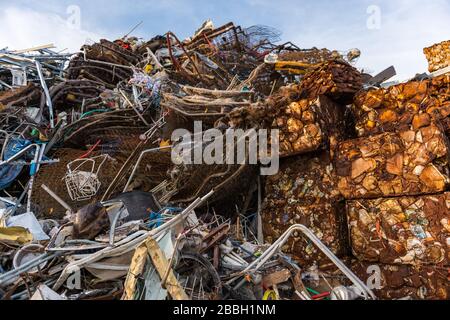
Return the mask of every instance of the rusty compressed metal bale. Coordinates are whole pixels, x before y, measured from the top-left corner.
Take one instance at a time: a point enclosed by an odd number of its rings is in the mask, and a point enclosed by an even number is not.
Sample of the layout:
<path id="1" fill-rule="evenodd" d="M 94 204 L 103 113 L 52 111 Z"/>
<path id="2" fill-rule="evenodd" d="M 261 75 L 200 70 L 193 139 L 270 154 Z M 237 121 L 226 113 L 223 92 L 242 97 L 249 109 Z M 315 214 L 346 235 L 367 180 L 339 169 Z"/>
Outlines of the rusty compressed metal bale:
<path id="1" fill-rule="evenodd" d="M 305 75 L 300 84 L 300 86 L 306 97 L 310 99 L 315 98 L 321 95 L 326 95 L 337 102 L 345 104 L 350 104 L 353 100 L 355 94 L 363 88 L 363 78 L 361 73 L 355 68 L 343 60 L 333 60 L 322 64 L 318 67 Z"/>
<path id="2" fill-rule="evenodd" d="M 450 257 L 450 192 L 437 195 L 414 197 L 385 198 L 370 200 L 356 200 L 347 202 L 347 212 L 352 250 L 358 260 L 391 264 L 408 264 L 412 265 L 433 264 L 449 265 Z"/>
<path id="3" fill-rule="evenodd" d="M 302 224 L 309 228 L 337 257 L 346 256 L 348 248 L 346 240 L 345 220 L 344 207 L 342 203 L 323 203 L 306 206 L 296 205 L 290 205 L 282 206 L 269 200 L 265 205 L 262 217 L 263 221 L 263 231 L 266 242 L 271 243 L 275 242 L 289 227 L 295 224 Z M 292 255 L 293 258 L 304 266 L 309 266 L 315 263 L 320 263 L 329 259 L 312 243 L 308 240 L 299 232 L 295 232 L 289 240 L 282 248 L 282 252 Z"/>
<path id="4" fill-rule="evenodd" d="M 373 289 L 376 296 L 380 299 L 384 300 L 401 299 L 407 297 L 417 300 L 450 300 L 449 272 L 448 268 L 444 268 L 436 266 L 420 266 L 392 265 L 384 264 L 374 265 L 370 263 L 357 261 L 353 261 L 351 268 L 354 273 L 364 282 L 368 282 L 371 284 L 377 285 L 373 270 L 380 270 L 380 280 L 379 287 Z"/>
<path id="5" fill-rule="evenodd" d="M 62 207 L 60 203 L 50 196 L 45 190 L 41 188 L 42 183 L 46 185 L 69 205 L 72 209 L 77 210 L 98 198 L 106 189 L 111 182 L 118 169 L 117 168 L 118 164 L 113 161 L 106 161 L 99 173 L 98 177 L 101 183 L 101 186 L 96 196 L 91 200 L 75 201 L 70 198 L 64 178 L 67 172 L 67 164 L 76 159 L 79 159 L 87 151 L 74 149 L 60 149 L 52 156 L 61 162 L 46 166 L 42 166 L 35 179 L 35 184 L 32 195 L 32 201 L 39 209 L 39 217 L 51 219 L 62 219 L 64 216 L 65 208 Z M 95 152 L 91 155 L 96 156 L 101 155 L 101 152 Z"/>
<path id="6" fill-rule="evenodd" d="M 445 75 L 430 80 L 416 81 L 412 81 L 387 88 L 363 91 L 357 94 L 353 105 L 353 110 L 356 120 L 356 129 L 359 137 L 363 137 L 381 133 L 408 130 L 412 127 L 415 130 L 428 125 L 433 121 L 439 121 L 443 124 L 446 131 L 450 134 L 450 75 Z"/>
<path id="7" fill-rule="evenodd" d="M 313 100 L 302 100 L 290 104 L 285 111 L 283 115 L 278 116 L 273 122 L 272 127 L 280 130 L 280 154 L 283 156 L 300 154 L 321 149 L 325 146 L 329 144 L 333 147 L 336 143 L 345 138 L 345 107 L 335 103 L 325 96 L 321 96 Z"/>
<path id="8" fill-rule="evenodd" d="M 316 155 L 309 155 L 292 158 L 284 159 L 278 174 L 267 178 L 266 185 L 266 198 L 262 208 L 263 230 L 266 242 L 273 243 L 293 224 L 303 224 L 308 227 L 338 256 L 343 256 L 348 253 L 347 225 L 342 198 L 337 188 L 335 172 L 329 154 L 323 152 Z M 283 248 L 283 252 L 291 254 L 303 264 L 310 264 L 314 262 L 322 262 L 328 260 L 317 247 L 300 234 L 296 234 Z"/>
<path id="9" fill-rule="evenodd" d="M 428 112 L 432 114 L 437 118 L 438 118 L 444 127 L 448 136 L 450 136 L 450 73 L 442 76 L 431 79 L 431 93 L 433 101 L 435 101 L 435 106 L 430 108 Z"/>
<path id="10" fill-rule="evenodd" d="M 235 128 L 261 128 L 273 130 L 276 129 L 280 131 L 279 142 L 280 152 L 280 156 L 284 157 L 301 154 L 323 149 L 328 145 L 333 146 L 347 137 L 346 112 L 346 108 L 334 102 L 325 96 L 321 96 L 315 99 L 309 99 L 295 100 L 296 85 L 291 88 L 281 92 L 281 95 L 295 95 L 288 97 L 272 97 L 263 105 L 255 104 L 247 108 L 241 108 L 231 112 L 228 116 L 230 125 Z"/>
<path id="11" fill-rule="evenodd" d="M 429 71 L 432 72 L 437 71 L 446 67 L 450 66 L 450 40 L 435 44 L 432 46 L 423 49 L 429 64 Z"/>
<path id="12" fill-rule="evenodd" d="M 383 197 L 428 194 L 445 191 L 450 182 L 449 161 L 449 142 L 440 126 L 433 123 L 429 126 L 416 130 L 405 131 L 397 133 L 387 133 L 374 136 L 347 141 L 339 144 L 336 154 L 336 168 L 339 179 L 339 189 L 346 199 L 377 198 Z"/>
<path id="13" fill-rule="evenodd" d="M 267 177 L 266 190 L 266 196 L 268 200 L 275 199 L 279 200 L 281 204 L 295 204 L 308 205 L 326 202 L 336 202 L 344 200 L 338 189 L 337 184 L 337 178 L 334 166 L 330 156 L 327 151 L 317 153 L 283 159 L 278 174 Z"/>

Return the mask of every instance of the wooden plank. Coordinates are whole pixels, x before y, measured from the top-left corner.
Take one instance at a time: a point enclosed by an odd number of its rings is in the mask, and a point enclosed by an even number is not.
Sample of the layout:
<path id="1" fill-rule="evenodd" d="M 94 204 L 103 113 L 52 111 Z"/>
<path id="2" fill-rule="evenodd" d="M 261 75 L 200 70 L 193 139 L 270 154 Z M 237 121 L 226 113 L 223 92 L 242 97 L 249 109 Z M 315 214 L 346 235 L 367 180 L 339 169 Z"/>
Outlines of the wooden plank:
<path id="1" fill-rule="evenodd" d="M 139 278 L 142 276 L 144 270 L 147 254 L 148 256 L 147 248 L 145 244 L 141 244 L 135 251 L 124 286 L 124 292 L 121 300 L 134 300 L 135 293 L 136 289 L 136 285 Z"/>
<path id="2" fill-rule="evenodd" d="M 45 45 L 29 48 L 24 49 L 20 50 L 13 51 L 12 53 L 17 54 L 21 54 L 29 52 L 37 51 L 45 49 L 52 49 L 57 48 L 53 45 L 55 44 L 49 44 Z"/>
<path id="3" fill-rule="evenodd" d="M 165 276 L 166 272 L 170 267 L 169 263 L 164 253 L 161 249 L 156 241 L 151 237 L 146 243 L 147 248 L 153 263 L 161 278 Z M 166 283 L 166 288 L 170 295 L 174 300 L 189 300 L 189 299 L 184 290 L 177 280 L 173 271 L 174 270 L 170 270 Z"/>

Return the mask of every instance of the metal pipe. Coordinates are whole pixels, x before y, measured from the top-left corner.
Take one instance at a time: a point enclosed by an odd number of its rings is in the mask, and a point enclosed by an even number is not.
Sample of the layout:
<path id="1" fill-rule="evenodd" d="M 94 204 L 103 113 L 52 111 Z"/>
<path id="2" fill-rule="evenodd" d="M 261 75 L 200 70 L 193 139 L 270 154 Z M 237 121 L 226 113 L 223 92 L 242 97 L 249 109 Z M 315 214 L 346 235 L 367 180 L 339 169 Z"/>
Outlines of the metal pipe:
<path id="1" fill-rule="evenodd" d="M 20 151 L 14 155 L 10 158 L 4 161 L 2 161 L 0 162 L 0 166 L 7 164 L 18 158 L 25 153 L 30 149 L 32 148 L 36 148 L 36 154 L 38 153 L 39 149 L 39 145 L 37 144 L 31 144 Z"/>
<path id="2" fill-rule="evenodd" d="M 72 208 L 61 198 L 57 195 L 48 187 L 44 184 L 42 184 L 41 187 L 43 189 L 53 198 L 62 206 L 68 211 L 71 213 L 73 213 L 74 212 Z"/>
<path id="3" fill-rule="evenodd" d="M 16 205 L 16 202 L 13 201 L 2 197 L 0 197 L 0 201 L 1 201 L 14 206 Z"/>
<path id="4" fill-rule="evenodd" d="M 47 143 L 43 143 L 40 147 L 39 155 L 37 165 L 36 171 L 37 173 L 40 169 L 40 167 L 42 163 L 41 161 L 44 155 Z"/>
<path id="5" fill-rule="evenodd" d="M 259 258 L 254 261 L 246 268 L 242 272 L 242 274 L 259 270 L 273 255 L 277 253 L 295 231 L 300 231 L 316 245 L 353 283 L 361 292 L 364 296 L 366 300 L 370 298 L 375 300 L 376 296 L 343 262 L 339 260 L 329 248 L 323 244 L 319 238 L 309 229 L 303 225 L 298 224 L 292 226 L 271 246 Z M 244 279 L 233 288 L 236 290 L 246 281 Z M 226 284 L 231 284 L 241 276 L 230 279 L 230 281 Z"/>
<path id="6" fill-rule="evenodd" d="M 3 158 L 4 152 L 8 143 L 8 142 L 10 135 L 7 131 L 3 130 L 0 130 L 0 134 L 1 133 L 5 134 L 5 140 L 2 147 L 0 157 L 0 161 L 3 161 Z"/>
<path id="7" fill-rule="evenodd" d="M 13 87 L 1 80 L 0 81 L 0 85 L 7 87 L 8 89 L 12 89 Z"/>
<path id="8" fill-rule="evenodd" d="M 42 88 L 43 88 L 46 98 L 47 104 L 48 109 L 49 107 L 50 126 L 53 130 L 54 126 L 54 121 L 53 106 L 50 94 L 47 85 L 43 76 L 41 65 L 39 61 L 35 61 L 36 66 L 40 80 Z"/>
<path id="9" fill-rule="evenodd" d="M 18 268 L 10 271 L 0 276 L 0 287 L 6 285 L 12 280 L 20 276 L 20 274 L 25 273 L 29 270 L 40 265 L 44 262 L 48 261 L 59 256 L 60 254 L 61 253 L 50 254 L 46 253 L 44 254 L 39 256 L 25 263 Z"/>
<path id="10" fill-rule="evenodd" d="M 150 125 L 136 108 L 133 103 L 132 103 L 121 89 L 119 89 L 119 91 L 126 101 L 132 108 L 133 109 L 144 124 L 149 127 Z"/>

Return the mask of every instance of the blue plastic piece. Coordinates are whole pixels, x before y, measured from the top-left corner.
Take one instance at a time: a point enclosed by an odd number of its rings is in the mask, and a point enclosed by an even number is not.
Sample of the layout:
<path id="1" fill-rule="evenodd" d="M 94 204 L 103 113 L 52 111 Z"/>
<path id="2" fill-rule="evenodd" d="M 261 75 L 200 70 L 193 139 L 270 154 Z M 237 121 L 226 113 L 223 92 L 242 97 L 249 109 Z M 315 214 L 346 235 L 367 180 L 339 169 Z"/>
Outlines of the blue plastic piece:
<path id="1" fill-rule="evenodd" d="M 32 161 L 30 168 L 30 176 L 34 176 L 36 174 L 37 170 L 37 163 L 33 162 Z"/>

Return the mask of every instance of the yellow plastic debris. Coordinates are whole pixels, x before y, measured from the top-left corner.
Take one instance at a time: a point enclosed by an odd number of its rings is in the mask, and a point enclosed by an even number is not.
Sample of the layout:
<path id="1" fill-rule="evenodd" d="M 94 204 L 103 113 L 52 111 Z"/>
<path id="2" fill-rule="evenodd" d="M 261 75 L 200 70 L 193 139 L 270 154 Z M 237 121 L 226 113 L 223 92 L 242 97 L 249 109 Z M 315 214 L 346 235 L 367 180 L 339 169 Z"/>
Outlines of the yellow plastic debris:
<path id="1" fill-rule="evenodd" d="M 150 64 L 149 64 L 145 66 L 144 70 L 146 74 L 151 74 L 151 73 L 153 70 L 153 66 Z"/>
<path id="2" fill-rule="evenodd" d="M 32 234 L 26 229 L 21 227 L 7 227 L 9 228 L 0 227 L 0 241 L 11 243 L 16 243 L 21 245 L 26 244 L 31 242 L 33 238 Z"/>
<path id="3" fill-rule="evenodd" d="M 160 143 L 160 148 L 170 147 L 171 145 L 171 144 L 170 140 L 162 140 Z M 171 149 L 163 149 L 163 151 L 167 151 Z"/>
<path id="4" fill-rule="evenodd" d="M 267 290 L 264 294 L 263 299 L 264 301 L 279 300 L 276 292 L 272 290 Z"/>

